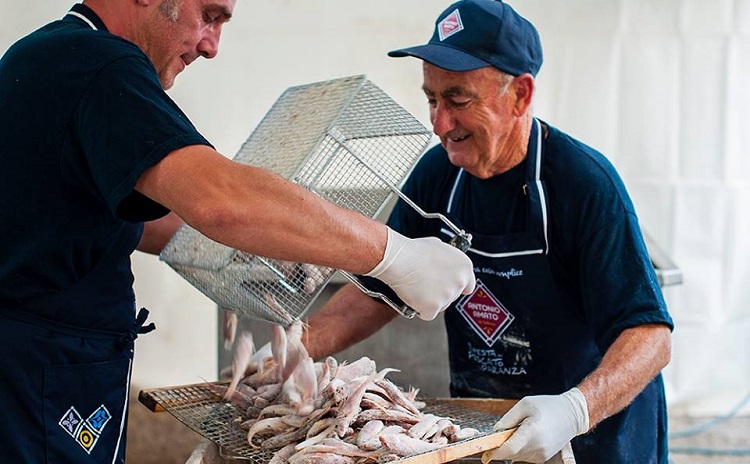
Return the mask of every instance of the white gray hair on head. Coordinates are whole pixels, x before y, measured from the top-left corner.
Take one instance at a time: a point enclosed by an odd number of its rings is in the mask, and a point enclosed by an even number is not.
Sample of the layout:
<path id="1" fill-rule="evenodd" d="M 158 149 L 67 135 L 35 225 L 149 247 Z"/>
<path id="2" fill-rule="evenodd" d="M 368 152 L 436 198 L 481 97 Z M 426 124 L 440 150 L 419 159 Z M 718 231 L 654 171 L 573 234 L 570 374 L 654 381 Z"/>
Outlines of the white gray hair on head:
<path id="1" fill-rule="evenodd" d="M 182 0 L 163 0 L 159 7 L 160 11 L 167 17 L 173 21 L 177 21 L 182 5 Z"/>

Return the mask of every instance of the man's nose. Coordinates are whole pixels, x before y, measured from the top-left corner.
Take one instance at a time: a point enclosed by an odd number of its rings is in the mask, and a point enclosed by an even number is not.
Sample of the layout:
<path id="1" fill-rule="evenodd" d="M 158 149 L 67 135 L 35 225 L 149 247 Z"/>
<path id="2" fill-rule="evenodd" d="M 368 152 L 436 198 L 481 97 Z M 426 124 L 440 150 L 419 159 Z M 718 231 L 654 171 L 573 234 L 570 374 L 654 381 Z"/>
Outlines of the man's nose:
<path id="1" fill-rule="evenodd" d="M 198 52 L 204 57 L 208 59 L 214 58 L 218 54 L 221 29 L 219 28 L 210 27 L 205 30 L 202 38 L 199 42 L 197 48 Z"/>
<path id="2" fill-rule="evenodd" d="M 431 122 L 433 126 L 433 131 L 437 136 L 441 136 L 453 129 L 455 125 L 452 114 L 444 105 L 437 104 L 431 111 Z"/>

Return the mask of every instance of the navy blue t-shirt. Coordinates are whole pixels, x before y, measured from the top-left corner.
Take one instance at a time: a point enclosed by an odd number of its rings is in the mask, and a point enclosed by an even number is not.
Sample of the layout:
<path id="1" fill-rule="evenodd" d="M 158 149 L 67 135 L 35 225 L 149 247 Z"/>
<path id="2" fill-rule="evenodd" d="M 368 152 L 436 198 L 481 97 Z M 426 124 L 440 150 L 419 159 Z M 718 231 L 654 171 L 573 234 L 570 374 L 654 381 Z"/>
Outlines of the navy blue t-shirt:
<path id="1" fill-rule="evenodd" d="M 558 394 L 580 383 L 600 363 L 600 359 L 623 330 L 645 324 L 673 326 L 641 234 L 633 205 L 619 176 L 604 155 L 543 122 L 541 177 L 545 191 L 548 253 L 546 260 L 554 294 L 518 295 L 517 298 L 543 302 L 545 298 L 553 298 L 540 306 L 540 314 L 550 315 L 542 306 L 554 306 L 554 322 L 543 317 L 534 320 L 531 311 L 525 314 L 527 327 L 533 325 L 538 341 L 548 339 L 551 343 L 534 343 L 533 359 L 528 359 L 528 367 L 536 373 L 533 378 L 485 372 L 462 355 L 470 341 L 464 337 L 467 330 L 451 325 L 462 319 L 454 305 L 445 312 L 452 373 L 451 394 L 519 398 L 528 394 Z M 528 182 L 526 161 L 503 174 L 482 180 L 464 172 L 454 192 L 454 184 L 460 169 L 452 165 L 442 145 L 430 149 L 420 161 L 402 189 L 405 194 L 427 212 L 447 213 L 447 205 L 451 202 L 451 218 L 475 236 L 523 236 L 530 220 L 529 200 L 523 186 Z M 600 423 L 594 430 L 573 440 L 573 445 L 579 463 L 667 463 L 666 405 L 661 377 L 652 380 L 627 409 Z M 389 226 L 409 237 L 437 236 L 448 242 L 451 231 L 439 219 L 425 219 L 401 200 L 397 204 L 389 219 Z M 566 327 L 577 327 L 583 322 L 585 329 L 568 336 L 580 337 L 565 344 Z M 482 389 L 478 395 L 471 387 L 499 385 L 502 391 Z M 487 259 L 471 248 L 467 254 L 480 263 Z M 561 352 L 560 346 L 594 348 Z M 534 363 L 554 363 L 553 368 L 540 369 Z M 533 293 L 537 287 L 531 281 L 522 288 Z M 465 376 L 486 376 L 484 379 L 472 377 L 470 384 L 454 384 L 466 381 Z M 550 288 L 545 281 L 538 284 L 542 293 Z"/>
<path id="2" fill-rule="evenodd" d="M 133 190 L 139 176 L 174 150 L 190 145 L 210 145 L 163 90 L 150 59 L 134 44 L 107 32 L 101 20 L 87 7 L 77 4 L 72 10 L 85 14 L 98 30 L 71 14 L 34 32 L 14 44 L 0 60 L 0 136 L 3 167 L 0 171 L 0 238 L 0 310 L 32 306 L 86 278 L 94 287 L 80 304 L 103 311 L 108 307 L 121 307 L 125 300 L 133 304 L 132 277 L 129 257 L 141 237 L 142 222 L 163 216 L 168 210 Z"/>

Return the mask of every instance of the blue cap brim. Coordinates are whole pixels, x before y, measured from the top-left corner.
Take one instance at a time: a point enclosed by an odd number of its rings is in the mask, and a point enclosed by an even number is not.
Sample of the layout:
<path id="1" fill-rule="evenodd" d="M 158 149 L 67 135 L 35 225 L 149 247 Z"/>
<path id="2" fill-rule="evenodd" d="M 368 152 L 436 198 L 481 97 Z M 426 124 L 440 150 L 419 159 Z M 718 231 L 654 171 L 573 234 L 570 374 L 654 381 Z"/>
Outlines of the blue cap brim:
<path id="1" fill-rule="evenodd" d="M 392 57 L 401 57 L 410 56 L 418 58 L 428 62 L 436 66 L 450 71 L 461 72 L 492 66 L 491 64 L 450 46 L 429 43 L 429 44 L 390 51 L 388 55 Z"/>

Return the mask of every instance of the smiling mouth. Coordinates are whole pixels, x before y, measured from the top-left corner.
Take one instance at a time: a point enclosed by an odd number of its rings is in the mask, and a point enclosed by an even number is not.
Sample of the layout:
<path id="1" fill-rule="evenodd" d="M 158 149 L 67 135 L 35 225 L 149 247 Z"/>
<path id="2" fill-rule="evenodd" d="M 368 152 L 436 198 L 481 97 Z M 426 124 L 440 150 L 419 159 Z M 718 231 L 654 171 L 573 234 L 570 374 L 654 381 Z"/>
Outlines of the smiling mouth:
<path id="1" fill-rule="evenodd" d="M 463 136 L 457 137 L 451 137 L 449 136 L 446 138 L 452 142 L 457 143 L 464 141 L 470 137 L 470 134 L 468 134 Z"/>

